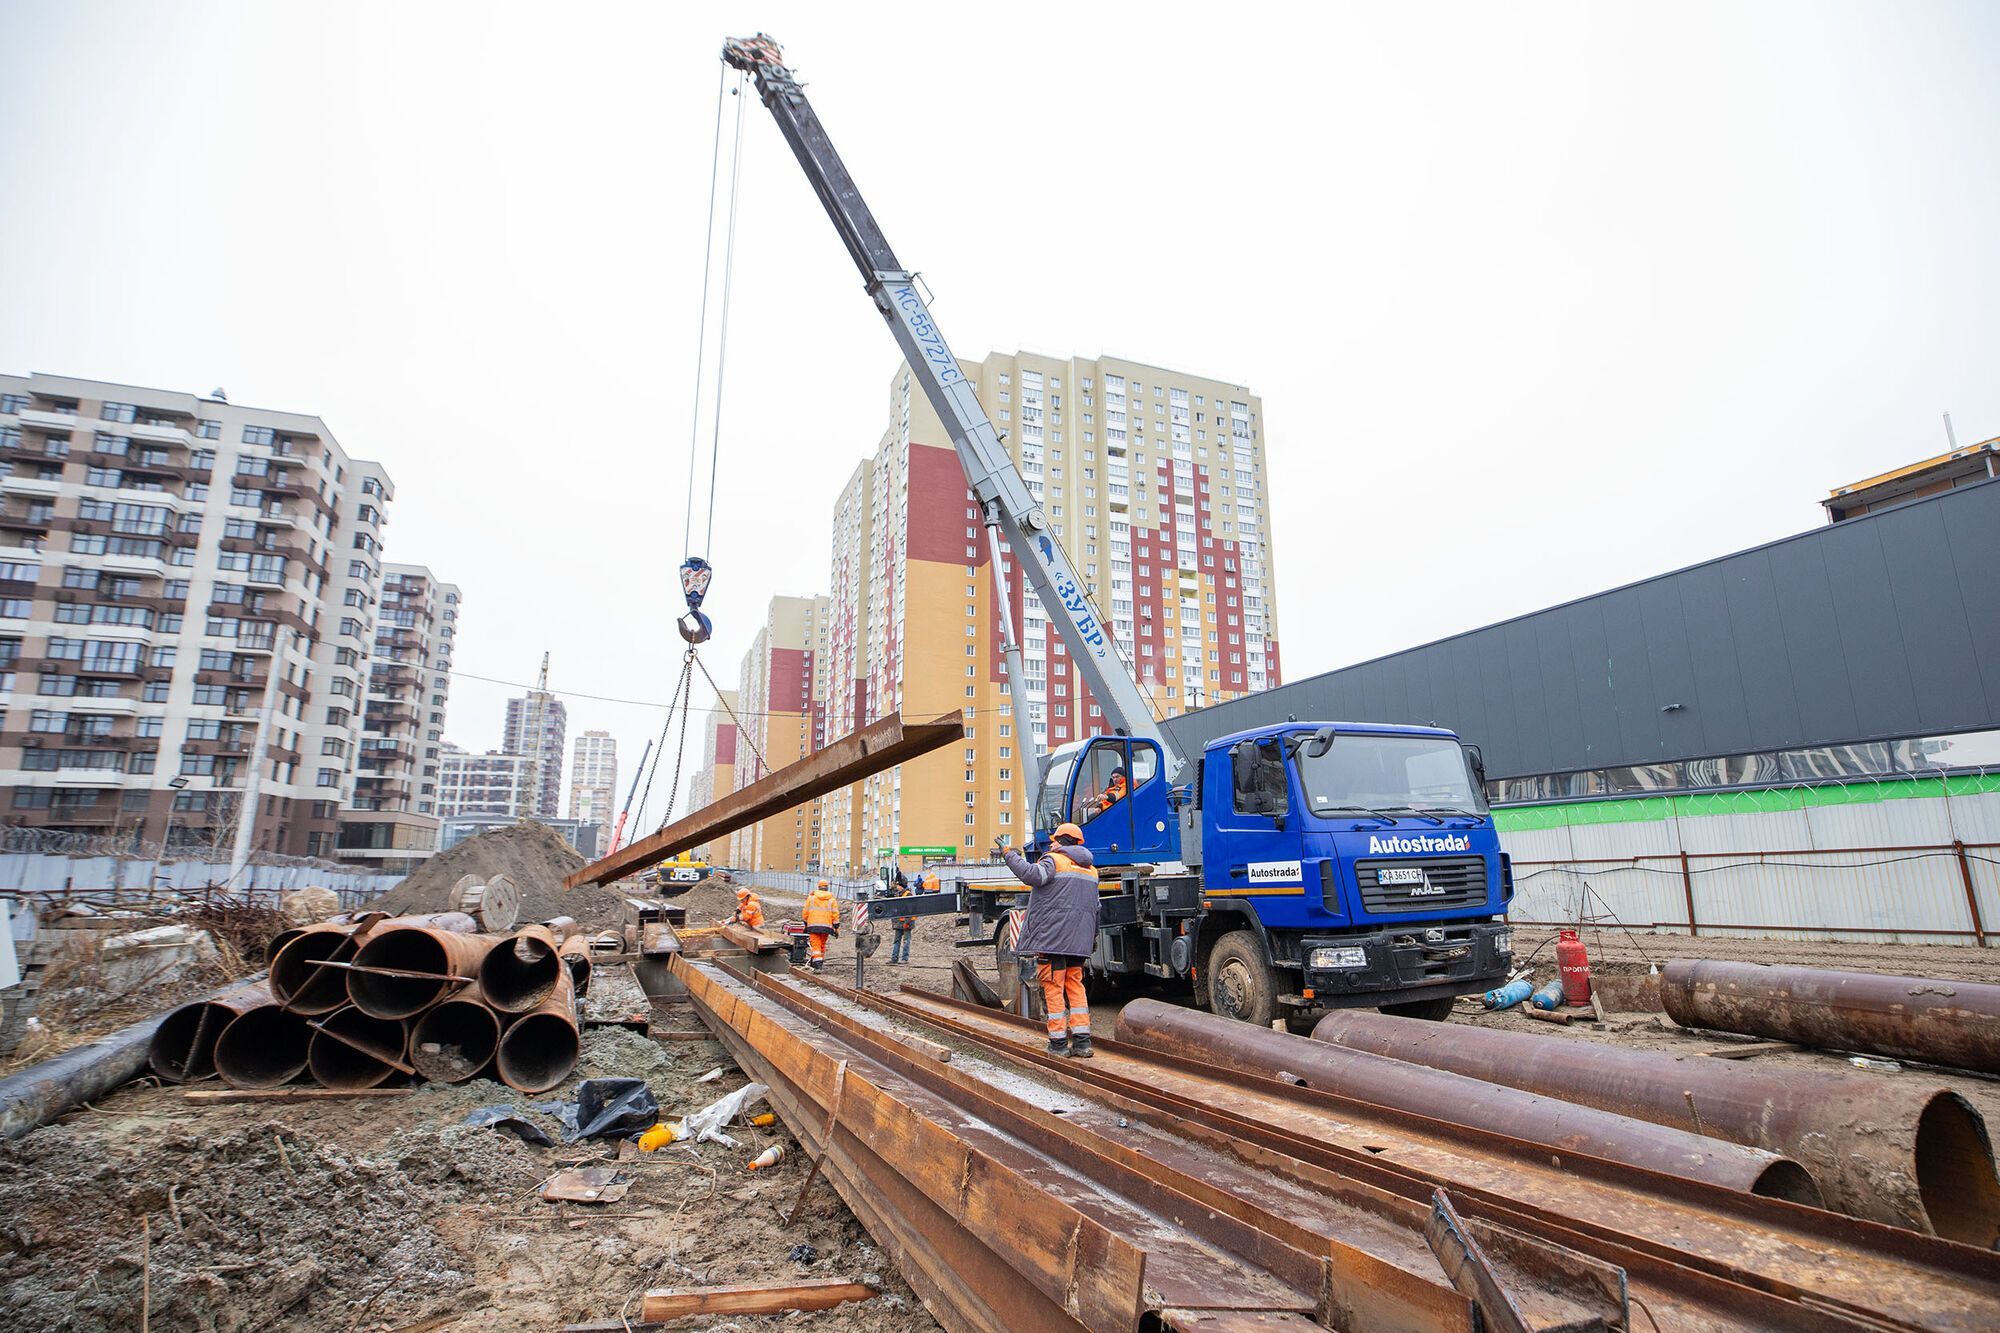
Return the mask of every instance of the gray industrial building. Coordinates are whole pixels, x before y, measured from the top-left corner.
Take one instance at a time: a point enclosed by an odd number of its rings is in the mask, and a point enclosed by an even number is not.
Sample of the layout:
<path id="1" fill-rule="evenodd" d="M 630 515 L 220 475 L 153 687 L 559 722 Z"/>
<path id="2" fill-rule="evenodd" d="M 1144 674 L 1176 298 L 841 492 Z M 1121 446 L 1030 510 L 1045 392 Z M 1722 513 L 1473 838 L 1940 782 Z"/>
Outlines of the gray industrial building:
<path id="1" fill-rule="evenodd" d="M 1826 527 L 1165 721 L 1164 727 L 1189 754 L 1219 735 L 1287 719 L 1435 723 L 1480 746 L 1517 891 L 1508 916 L 1519 924 L 1577 924 L 1680 933 L 1984 945 L 2000 931 L 2000 487 L 1993 441 L 1835 492 Z"/>

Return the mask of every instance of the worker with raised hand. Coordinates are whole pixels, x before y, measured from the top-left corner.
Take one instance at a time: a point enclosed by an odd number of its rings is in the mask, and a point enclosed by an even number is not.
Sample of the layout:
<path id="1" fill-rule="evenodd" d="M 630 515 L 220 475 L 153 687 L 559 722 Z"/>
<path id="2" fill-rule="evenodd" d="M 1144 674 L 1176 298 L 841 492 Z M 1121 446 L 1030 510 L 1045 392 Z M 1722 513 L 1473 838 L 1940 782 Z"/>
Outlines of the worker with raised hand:
<path id="1" fill-rule="evenodd" d="M 891 964 L 908 962 L 911 942 L 916 920 L 914 916 L 895 916 L 891 921 L 893 934 L 890 960 Z M 890 892 L 890 898 L 910 897 L 913 891 L 907 877 L 898 875 Z"/>
<path id="2" fill-rule="evenodd" d="M 761 930 L 766 922 L 761 903 L 751 888 L 747 886 L 741 886 L 736 889 L 737 906 L 733 922 L 742 924 L 752 929 Z"/>
<path id="3" fill-rule="evenodd" d="M 808 934 L 809 964 L 814 971 L 823 970 L 829 939 L 838 933 L 840 922 L 840 906 L 826 879 L 821 879 L 804 901 L 802 916 Z"/>
<path id="4" fill-rule="evenodd" d="M 1092 1057 L 1090 1023 L 1083 964 L 1094 949 L 1097 935 L 1100 895 L 1094 859 L 1075 823 L 1064 823 L 1055 830 L 1050 850 L 1032 864 L 1014 850 L 995 841 L 1009 868 L 1030 890 L 1026 919 L 1015 949 L 1019 954 L 1037 956 L 1037 977 L 1044 997 L 1049 1054 L 1085 1058 Z"/>

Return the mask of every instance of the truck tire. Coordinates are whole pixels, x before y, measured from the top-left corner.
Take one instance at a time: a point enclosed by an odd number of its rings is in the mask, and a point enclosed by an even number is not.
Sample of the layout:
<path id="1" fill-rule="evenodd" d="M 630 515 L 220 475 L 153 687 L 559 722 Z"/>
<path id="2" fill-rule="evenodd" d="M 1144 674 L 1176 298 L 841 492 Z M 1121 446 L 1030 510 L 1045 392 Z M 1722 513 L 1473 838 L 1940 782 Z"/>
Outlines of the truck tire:
<path id="1" fill-rule="evenodd" d="M 1440 1022 L 1447 1020 L 1453 1011 L 1455 1000 L 1454 996 L 1378 1006 L 1378 1012 L 1387 1015 L 1411 1018 L 1427 1021 Z"/>
<path id="2" fill-rule="evenodd" d="M 1277 980 L 1256 934 L 1248 930 L 1237 930 L 1224 935 L 1212 946 L 1206 965 L 1210 1012 L 1268 1028 L 1277 1014 Z"/>

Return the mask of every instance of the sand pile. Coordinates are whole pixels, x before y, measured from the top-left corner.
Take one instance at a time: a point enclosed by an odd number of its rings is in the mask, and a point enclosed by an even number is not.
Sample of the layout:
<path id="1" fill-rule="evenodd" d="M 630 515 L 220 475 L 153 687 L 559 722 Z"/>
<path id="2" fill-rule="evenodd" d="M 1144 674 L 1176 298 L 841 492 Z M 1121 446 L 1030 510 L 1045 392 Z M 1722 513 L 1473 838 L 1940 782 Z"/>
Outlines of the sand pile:
<path id="1" fill-rule="evenodd" d="M 368 905 L 372 908 L 400 914 L 452 910 L 451 891 L 464 875 L 486 879 L 505 873 L 521 892 L 520 921 L 525 923 L 568 915 L 590 930 L 622 925 L 625 896 L 613 886 L 563 889 L 563 879 L 584 865 L 586 860 L 545 825 L 526 821 L 486 832 L 430 859 L 424 866 Z"/>

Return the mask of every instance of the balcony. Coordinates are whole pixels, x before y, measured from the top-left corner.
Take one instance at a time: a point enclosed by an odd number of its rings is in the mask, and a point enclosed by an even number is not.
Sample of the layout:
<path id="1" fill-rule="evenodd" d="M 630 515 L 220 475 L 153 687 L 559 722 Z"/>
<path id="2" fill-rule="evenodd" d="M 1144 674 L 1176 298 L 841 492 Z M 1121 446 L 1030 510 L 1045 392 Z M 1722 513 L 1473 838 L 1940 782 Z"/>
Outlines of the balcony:
<path id="1" fill-rule="evenodd" d="M 41 430 L 67 433 L 77 429 L 78 419 L 73 413 L 62 413 L 41 409 L 23 409 L 17 416 L 23 426 Z"/>
<path id="2" fill-rule="evenodd" d="M 188 430 L 175 426 L 155 424 L 132 423 L 123 426 L 123 433 L 132 439 L 192 447 L 194 438 Z"/>
<path id="3" fill-rule="evenodd" d="M 113 788 L 123 786 L 126 781 L 126 774 L 119 770 L 68 766 L 56 769 L 56 782 L 61 786 L 80 787 Z"/>
<path id="4" fill-rule="evenodd" d="M 7 476 L 0 478 L 0 492 L 50 497 L 60 494 L 64 487 L 64 483 L 57 480 L 45 480 L 33 478 Z"/>
<path id="5" fill-rule="evenodd" d="M 45 533 L 53 527 L 53 514 L 33 517 L 26 513 L 12 513 L 0 512 L 0 528 L 39 533 Z"/>
<path id="6" fill-rule="evenodd" d="M 102 557 L 106 571 L 134 574 L 165 579 L 169 572 L 169 567 L 164 561 L 151 557 L 121 554 L 108 554 Z M 177 601 L 171 604 L 171 609 L 178 609 L 183 604 Z"/>

